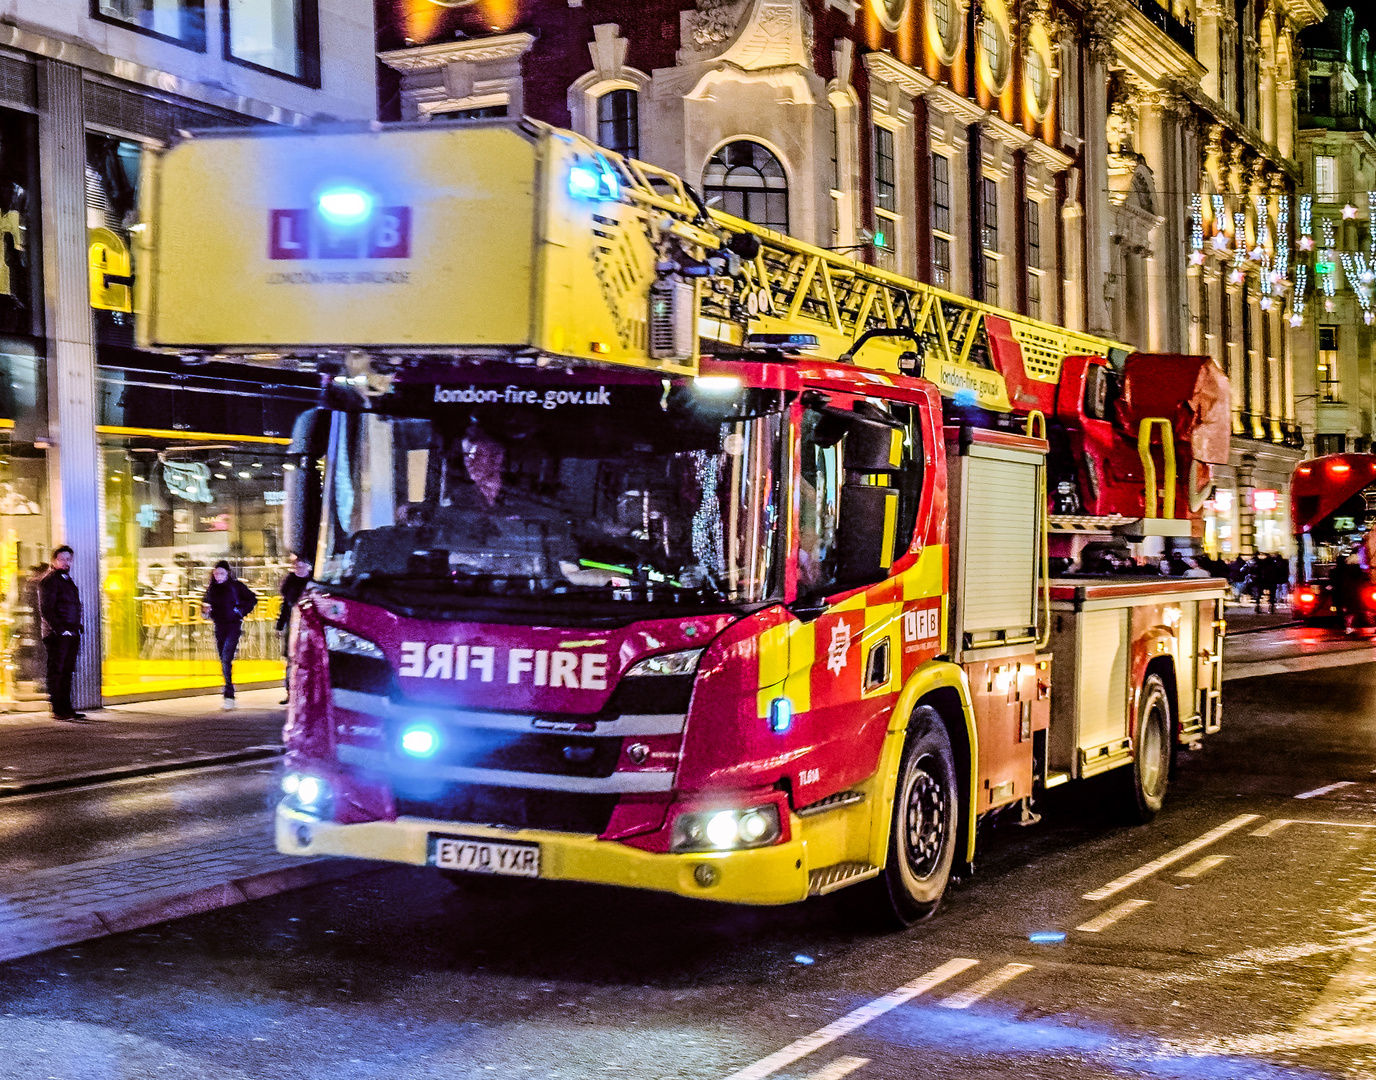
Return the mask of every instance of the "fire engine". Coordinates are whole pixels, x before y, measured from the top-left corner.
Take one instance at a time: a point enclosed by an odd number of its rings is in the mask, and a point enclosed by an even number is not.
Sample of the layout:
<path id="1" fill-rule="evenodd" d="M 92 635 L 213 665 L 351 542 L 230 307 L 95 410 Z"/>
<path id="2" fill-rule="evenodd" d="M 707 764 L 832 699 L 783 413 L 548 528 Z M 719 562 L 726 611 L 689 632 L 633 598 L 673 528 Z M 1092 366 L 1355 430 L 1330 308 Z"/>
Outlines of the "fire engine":
<path id="1" fill-rule="evenodd" d="M 1161 807 L 1178 747 L 1195 745 L 1220 724 L 1221 582 L 1153 576 L 1051 576 L 1053 553 L 1190 533 L 1211 463 L 1227 460 L 1216 415 L 1227 384 L 1207 360 L 1149 357 L 926 286 L 712 210 L 678 176 L 612 154 L 573 134 L 524 120 L 197 134 L 153 155 L 146 164 L 138 284 L 144 344 L 189 356 L 308 366 L 323 373 L 323 402 L 296 425 L 287 497 L 290 542 L 315 554 L 314 582 L 293 617 L 284 793 L 276 814 L 276 845 L 290 855 L 363 857 L 471 874 L 606 883 L 731 902 L 780 905 L 839 890 L 870 918 L 905 925 L 934 911 L 953 873 L 973 863 L 980 822 L 1005 812 L 1029 820 L 1038 791 L 1111 771 L 1124 804 L 1143 821 Z"/>

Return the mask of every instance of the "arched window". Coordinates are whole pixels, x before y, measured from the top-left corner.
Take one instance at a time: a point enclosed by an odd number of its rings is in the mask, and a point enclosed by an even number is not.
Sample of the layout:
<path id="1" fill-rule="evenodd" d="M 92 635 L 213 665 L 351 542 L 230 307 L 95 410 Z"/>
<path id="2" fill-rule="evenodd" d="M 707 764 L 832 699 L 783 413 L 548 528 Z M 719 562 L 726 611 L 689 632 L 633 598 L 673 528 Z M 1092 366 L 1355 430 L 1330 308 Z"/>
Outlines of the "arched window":
<path id="1" fill-rule="evenodd" d="M 780 161 L 765 147 L 749 140 L 738 140 L 725 145 L 708 161 L 703 180 L 704 196 L 710 206 L 767 228 L 786 233 L 789 227 L 787 179 Z"/>
<path id="2" fill-rule="evenodd" d="M 630 158 L 639 158 L 638 93 L 631 89 L 614 89 L 597 98 L 597 141 L 601 146 Z"/>

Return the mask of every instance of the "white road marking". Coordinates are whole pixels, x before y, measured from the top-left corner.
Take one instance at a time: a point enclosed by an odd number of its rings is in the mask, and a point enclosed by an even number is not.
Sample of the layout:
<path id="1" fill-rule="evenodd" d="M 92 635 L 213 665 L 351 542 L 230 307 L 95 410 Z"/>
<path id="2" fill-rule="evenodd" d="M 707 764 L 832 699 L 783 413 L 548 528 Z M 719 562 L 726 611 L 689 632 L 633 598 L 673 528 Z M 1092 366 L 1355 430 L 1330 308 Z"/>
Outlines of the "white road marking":
<path id="1" fill-rule="evenodd" d="M 1278 819 L 1280 818 L 1269 821 L 1249 835 L 1256 837 L 1268 837 L 1289 825 L 1295 822 L 1291 819 Z"/>
<path id="2" fill-rule="evenodd" d="M 760 1080 L 827 1045 L 979 963 L 975 959 L 957 958 L 951 960 L 888 994 L 856 1009 L 821 1029 L 732 1074 L 727 1080 Z"/>
<path id="3" fill-rule="evenodd" d="M 830 1064 L 815 1072 L 809 1074 L 804 1080 L 840 1080 L 869 1063 L 870 1059 L 846 1056 L 838 1059 Z"/>
<path id="4" fill-rule="evenodd" d="M 1282 822 L 1286 825 L 1298 824 L 1360 829 L 1376 829 L 1376 823 L 1365 822 L 1332 821 L 1309 819 L 1289 819 Z M 1251 835 L 1262 835 L 1259 830 Z M 1269 832 L 1263 835 L 1271 835 Z"/>
<path id="5" fill-rule="evenodd" d="M 1232 856 L 1225 855 L 1207 856 L 1174 875 L 1180 878 L 1195 878 L 1220 865 Z"/>
<path id="6" fill-rule="evenodd" d="M 1298 794 L 1293 798 L 1297 799 L 1306 800 L 1349 786 L 1353 786 L 1354 782 L 1348 781 L 1340 781 L 1323 786 L 1304 793 Z"/>
<path id="7" fill-rule="evenodd" d="M 1187 858 L 1231 832 L 1260 819 L 1257 814 L 1243 814 L 1218 826 L 1192 841 L 1179 847 L 1096 890 L 1083 894 L 1083 899 L 1094 901 L 1105 899 L 1132 886 L 1162 869 Z"/>
<path id="8" fill-rule="evenodd" d="M 1076 930 L 1088 933 L 1098 933 L 1139 909 L 1149 905 L 1150 901 L 1134 899 L 1125 901 L 1094 918 L 1076 927 Z"/>
<path id="9" fill-rule="evenodd" d="M 969 987 L 945 999 L 939 1003 L 942 1007 L 954 1009 L 965 1009 L 1020 975 L 1032 969 L 1032 965 L 1017 963 L 1010 963 L 973 984 Z"/>

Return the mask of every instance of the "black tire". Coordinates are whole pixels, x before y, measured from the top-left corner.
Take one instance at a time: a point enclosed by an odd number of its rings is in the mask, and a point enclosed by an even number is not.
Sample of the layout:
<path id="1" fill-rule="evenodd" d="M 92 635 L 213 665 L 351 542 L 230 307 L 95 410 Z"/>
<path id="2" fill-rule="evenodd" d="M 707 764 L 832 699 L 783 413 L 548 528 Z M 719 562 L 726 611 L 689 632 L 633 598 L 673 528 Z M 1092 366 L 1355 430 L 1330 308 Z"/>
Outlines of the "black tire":
<path id="1" fill-rule="evenodd" d="M 1124 789 L 1129 817 L 1133 822 L 1144 823 L 1152 821 L 1161 808 L 1169 785 L 1174 744 L 1174 728 L 1169 700 L 1163 681 L 1158 675 L 1149 674 L 1144 681 L 1138 705 L 1137 728 L 1134 739 L 1134 761 L 1130 770 L 1131 781 Z"/>
<path id="2" fill-rule="evenodd" d="M 910 720 L 896 785 L 886 862 L 880 875 L 843 891 L 840 897 L 854 918 L 867 929 L 902 929 L 932 915 L 937 909 L 951 877 L 959 826 L 960 794 L 953 750 L 941 716 L 931 707 L 920 706 Z"/>

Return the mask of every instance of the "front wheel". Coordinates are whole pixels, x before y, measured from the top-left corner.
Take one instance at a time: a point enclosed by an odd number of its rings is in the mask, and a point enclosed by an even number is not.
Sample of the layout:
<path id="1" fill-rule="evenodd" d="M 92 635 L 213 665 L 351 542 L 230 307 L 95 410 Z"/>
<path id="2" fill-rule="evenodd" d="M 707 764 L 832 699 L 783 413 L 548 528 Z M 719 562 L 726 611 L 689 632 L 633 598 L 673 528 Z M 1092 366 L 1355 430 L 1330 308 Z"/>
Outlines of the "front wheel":
<path id="1" fill-rule="evenodd" d="M 1138 707 L 1131 790 L 1126 791 L 1129 815 L 1135 821 L 1142 823 L 1150 822 L 1161 809 L 1169 783 L 1173 741 L 1170 704 L 1164 684 L 1159 676 L 1151 674 L 1144 681 Z"/>
<path id="2" fill-rule="evenodd" d="M 879 876 L 844 891 L 841 895 L 858 919 L 871 927 L 901 929 L 935 913 L 949 881 L 955 856 L 960 802 L 954 755 L 944 724 L 936 710 L 925 706 L 916 709 L 910 722 L 896 786 L 886 863 Z"/>

